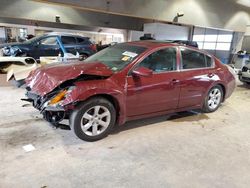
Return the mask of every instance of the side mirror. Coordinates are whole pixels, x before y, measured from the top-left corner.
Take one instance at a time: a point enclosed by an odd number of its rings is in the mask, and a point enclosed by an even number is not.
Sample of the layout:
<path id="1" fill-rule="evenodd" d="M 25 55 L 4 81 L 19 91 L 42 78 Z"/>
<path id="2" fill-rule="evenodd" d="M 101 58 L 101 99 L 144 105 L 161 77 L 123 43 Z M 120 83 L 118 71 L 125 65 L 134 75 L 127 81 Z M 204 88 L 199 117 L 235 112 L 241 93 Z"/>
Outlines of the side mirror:
<path id="1" fill-rule="evenodd" d="M 143 67 L 139 67 L 137 68 L 132 71 L 132 75 L 135 76 L 139 76 L 148 77 L 152 75 L 153 73 L 153 71 L 147 68 Z"/>

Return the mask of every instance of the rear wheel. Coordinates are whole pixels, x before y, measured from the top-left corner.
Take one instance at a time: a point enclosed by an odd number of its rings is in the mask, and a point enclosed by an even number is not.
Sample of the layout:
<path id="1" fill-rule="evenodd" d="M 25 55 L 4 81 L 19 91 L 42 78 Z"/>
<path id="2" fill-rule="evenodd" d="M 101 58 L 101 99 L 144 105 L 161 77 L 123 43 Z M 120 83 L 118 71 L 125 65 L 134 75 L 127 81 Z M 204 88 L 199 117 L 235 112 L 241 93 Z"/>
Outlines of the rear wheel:
<path id="1" fill-rule="evenodd" d="M 88 141 L 96 141 L 101 139 L 107 136 L 110 131 L 115 124 L 116 118 L 116 112 L 114 107 L 112 103 L 107 100 L 103 98 L 98 97 L 89 100 L 84 103 L 71 114 L 70 120 L 70 124 L 71 128 L 77 136 L 78 137 L 83 140 Z"/>
<path id="2" fill-rule="evenodd" d="M 203 110 L 208 113 L 211 112 L 213 112 L 217 110 L 221 104 L 221 103 L 223 99 L 223 94 L 224 96 L 223 90 L 221 86 L 218 85 L 211 88 L 206 97 L 204 103 Z"/>

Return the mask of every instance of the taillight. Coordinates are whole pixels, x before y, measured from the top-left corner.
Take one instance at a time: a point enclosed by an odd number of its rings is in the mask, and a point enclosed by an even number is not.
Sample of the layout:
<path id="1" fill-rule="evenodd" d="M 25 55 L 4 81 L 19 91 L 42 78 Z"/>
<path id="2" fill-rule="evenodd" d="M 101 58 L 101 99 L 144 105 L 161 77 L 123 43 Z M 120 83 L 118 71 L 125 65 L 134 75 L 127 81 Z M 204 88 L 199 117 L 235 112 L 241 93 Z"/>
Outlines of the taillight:
<path id="1" fill-rule="evenodd" d="M 96 53 L 97 49 L 95 44 L 91 44 L 90 46 L 91 50 L 95 51 Z"/>

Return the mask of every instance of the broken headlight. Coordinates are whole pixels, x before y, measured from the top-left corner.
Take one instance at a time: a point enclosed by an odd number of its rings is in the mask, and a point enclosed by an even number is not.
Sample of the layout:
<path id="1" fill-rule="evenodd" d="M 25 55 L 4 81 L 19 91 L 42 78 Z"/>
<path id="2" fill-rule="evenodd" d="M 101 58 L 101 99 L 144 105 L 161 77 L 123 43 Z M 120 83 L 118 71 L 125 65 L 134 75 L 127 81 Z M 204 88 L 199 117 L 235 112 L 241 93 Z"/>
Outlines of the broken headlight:
<path id="1" fill-rule="evenodd" d="M 2 51 L 4 55 L 9 56 L 10 56 L 10 48 L 9 47 L 6 47 L 2 48 Z"/>
<path id="2" fill-rule="evenodd" d="M 48 104 L 50 105 L 54 105 L 65 99 L 70 92 L 76 87 L 74 86 L 72 86 L 66 89 L 62 90 L 58 93 L 50 100 Z"/>

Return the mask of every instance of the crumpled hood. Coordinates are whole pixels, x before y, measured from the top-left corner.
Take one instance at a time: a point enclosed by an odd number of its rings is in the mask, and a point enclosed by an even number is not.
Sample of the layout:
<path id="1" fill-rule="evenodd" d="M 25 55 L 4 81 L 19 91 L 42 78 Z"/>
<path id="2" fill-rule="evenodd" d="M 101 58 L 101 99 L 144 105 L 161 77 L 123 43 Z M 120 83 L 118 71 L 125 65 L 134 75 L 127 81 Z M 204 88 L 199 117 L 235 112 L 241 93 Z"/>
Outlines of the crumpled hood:
<path id="1" fill-rule="evenodd" d="M 113 73 L 107 66 L 99 62 L 87 63 L 81 62 L 78 62 L 74 63 L 61 63 L 51 64 L 37 69 L 31 72 L 26 81 L 27 86 L 30 87 L 30 88 L 32 92 L 37 94 L 43 96 L 51 91 L 58 86 L 64 82 L 68 80 L 74 79 L 81 75 L 85 74 L 88 75 L 94 75 L 108 77 L 112 75 Z"/>

